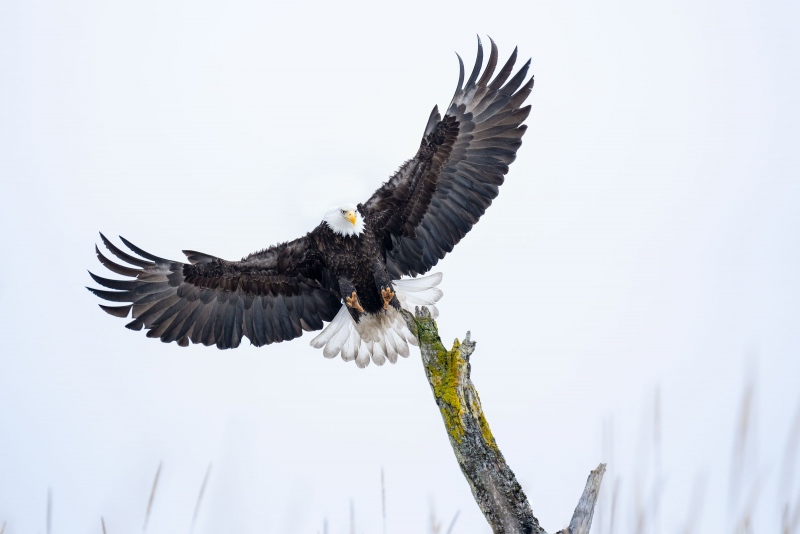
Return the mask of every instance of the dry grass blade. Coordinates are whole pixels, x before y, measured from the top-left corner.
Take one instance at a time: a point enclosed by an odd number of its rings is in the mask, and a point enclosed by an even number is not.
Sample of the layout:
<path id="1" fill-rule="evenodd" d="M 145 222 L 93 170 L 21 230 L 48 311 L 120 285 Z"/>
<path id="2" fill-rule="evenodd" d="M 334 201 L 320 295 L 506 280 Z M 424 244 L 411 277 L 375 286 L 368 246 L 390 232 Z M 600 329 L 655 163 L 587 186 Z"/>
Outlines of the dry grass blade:
<path id="1" fill-rule="evenodd" d="M 458 511 L 457 511 L 452 520 L 448 528 L 447 533 L 448 534 L 452 534 L 452 531 L 458 518 L 460 514 L 460 510 Z"/>
<path id="2" fill-rule="evenodd" d="M 386 534 L 387 530 L 386 515 L 386 502 L 385 483 L 384 470 L 385 469 L 381 468 L 381 500 L 382 510 L 383 530 L 383 534 Z"/>
<path id="3" fill-rule="evenodd" d="M 753 413 L 754 384 L 751 372 L 750 377 L 745 386 L 734 443 L 734 448 L 732 457 L 730 485 L 729 490 L 729 503 L 732 508 L 735 508 L 741 495 L 742 478 L 744 474 L 747 457 L 748 439 L 751 433 Z"/>
<path id="4" fill-rule="evenodd" d="M 733 531 L 738 534 L 748 534 L 753 532 L 753 514 L 760 496 L 763 485 L 763 481 L 762 477 L 758 477 L 752 486 L 749 494 L 744 506 L 741 508 L 741 512 L 738 520 Z"/>
<path id="5" fill-rule="evenodd" d="M 430 534 L 438 534 L 441 530 L 441 525 L 437 518 L 433 501 L 431 501 L 429 507 L 429 530 Z"/>
<path id="6" fill-rule="evenodd" d="M 652 514 L 651 519 L 654 534 L 660 534 L 660 529 L 659 506 L 661 499 L 662 486 L 661 465 L 661 432 L 662 426 L 661 403 L 661 396 L 660 387 L 657 387 L 655 392 L 653 422 L 653 450 L 654 488 L 651 503 L 651 510 Z"/>
<path id="7" fill-rule="evenodd" d="M 6 526 L 6 523 L 5 520 L 1 528 L 0 529 L 0 534 L 4 534 Z"/>
<path id="8" fill-rule="evenodd" d="M 796 476 L 795 467 L 797 456 L 800 451 L 800 404 L 798 404 L 791 430 L 787 442 L 786 450 L 784 456 L 782 474 L 779 486 L 779 492 L 784 502 L 783 507 L 782 528 L 781 532 L 784 534 L 796 534 L 800 528 L 800 495 L 798 495 L 797 501 L 792 508 L 791 504 L 792 496 L 792 483 Z"/>
<path id="9" fill-rule="evenodd" d="M 619 492 L 621 481 L 619 477 L 617 477 L 613 487 L 610 511 L 609 528 L 608 532 L 612 534 L 614 533 L 615 521 L 618 499 Z"/>
<path id="10" fill-rule="evenodd" d="M 622 484 L 620 477 L 616 477 L 614 480 L 614 486 L 611 491 L 611 504 L 606 507 L 604 516 L 608 514 L 608 519 L 603 522 L 598 520 L 597 531 L 601 534 L 609 533 L 613 534 L 617 531 L 614 530 L 614 523 L 616 522 L 617 512 L 617 504 L 619 501 L 619 489 Z"/>
<path id="11" fill-rule="evenodd" d="M 51 534 L 52 530 L 52 489 L 48 487 L 47 501 L 46 524 L 46 530 L 47 534 Z"/>
<path id="12" fill-rule="evenodd" d="M 790 528 L 789 533 L 794 534 L 800 529 L 800 496 L 798 496 L 798 499 L 795 505 L 791 520 L 789 524 Z"/>
<path id="13" fill-rule="evenodd" d="M 733 531 L 738 534 L 748 534 L 754 531 L 753 515 L 763 486 L 764 476 L 754 472 L 756 457 L 756 449 L 755 371 L 748 371 L 734 441 L 730 475 L 729 506 L 732 512 L 731 516 L 734 520 Z"/>
<path id="14" fill-rule="evenodd" d="M 146 511 L 143 527 L 143 532 L 146 532 L 152 508 L 157 487 L 162 467 L 162 463 L 160 462 L 154 479 Z"/>
<path id="15" fill-rule="evenodd" d="M 693 486 L 693 490 L 691 496 L 685 525 L 681 532 L 684 534 L 692 534 L 699 523 L 703 507 L 706 492 L 707 480 L 707 476 L 696 476 Z"/>
<path id="16" fill-rule="evenodd" d="M 103 534 L 107 534 L 106 526 L 105 525 L 104 519 L 101 515 L 101 525 Z"/>
<path id="17" fill-rule="evenodd" d="M 641 475 L 637 473 L 637 478 L 635 482 L 635 497 L 634 520 L 634 532 L 641 533 L 646 532 L 647 522 L 647 516 L 645 504 L 645 499 L 642 497 L 644 493 L 643 483 L 641 479 Z"/>
<path id="18" fill-rule="evenodd" d="M 800 525 L 800 495 L 798 495 L 797 501 L 794 506 L 793 511 L 790 511 L 790 504 L 787 500 L 783 507 L 782 516 L 781 534 L 796 534 Z"/>
<path id="19" fill-rule="evenodd" d="M 203 479 L 196 503 L 193 515 L 190 530 L 191 534 L 194 530 L 196 522 L 199 512 L 202 501 L 212 468 L 212 464 L 209 464 Z"/>
<path id="20" fill-rule="evenodd" d="M 782 473 L 779 488 L 780 493 L 785 496 L 786 504 L 790 501 L 791 484 L 795 476 L 795 465 L 798 452 L 800 452 L 800 404 L 798 404 L 791 429 L 787 440 L 787 444 L 784 456 Z"/>
<path id="21" fill-rule="evenodd" d="M 613 519 L 614 491 L 609 498 L 604 495 L 601 496 L 597 512 L 597 527 L 596 529 L 599 534 L 613 533 Z M 602 423 L 602 455 L 604 462 L 608 465 L 614 465 L 613 458 L 613 432 L 613 419 L 609 417 L 605 417 Z M 611 476 L 611 468 L 607 474 Z M 616 485 L 619 479 L 615 479 Z"/>

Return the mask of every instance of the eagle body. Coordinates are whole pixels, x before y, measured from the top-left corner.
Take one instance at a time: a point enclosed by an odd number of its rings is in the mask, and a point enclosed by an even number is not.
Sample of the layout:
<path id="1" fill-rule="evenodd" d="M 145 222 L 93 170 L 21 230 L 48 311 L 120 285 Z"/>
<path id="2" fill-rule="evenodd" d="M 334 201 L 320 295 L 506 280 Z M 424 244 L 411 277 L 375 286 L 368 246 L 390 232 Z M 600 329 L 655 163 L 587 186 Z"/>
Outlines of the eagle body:
<path id="1" fill-rule="evenodd" d="M 232 261 L 185 249 L 186 263 L 158 257 L 120 238 L 133 254 L 122 250 L 101 234 L 101 240 L 112 255 L 127 265 L 114 262 L 95 248 L 100 263 L 123 279 L 112 279 L 89 273 L 104 289 L 88 289 L 113 304 L 100 307 L 115 317 L 131 317 L 128 328 L 147 331 L 147 336 L 184 346 L 195 342 L 224 349 L 237 347 L 244 338 L 257 346 L 294 339 L 306 331 L 321 331 L 310 343 L 330 359 L 338 355 L 363 367 L 409 355 L 409 344 L 417 344 L 399 310 L 428 305 L 436 315 L 435 303 L 441 298 L 439 273 L 425 275 L 466 235 L 496 197 L 520 146 L 530 106 L 522 106 L 533 87 L 533 78 L 526 79 L 530 60 L 511 77 L 517 49 L 495 75 L 499 53 L 493 41 L 487 63 L 483 66 L 483 48 L 479 38 L 476 62 L 465 84 L 464 65 L 459 56 L 460 73 L 457 89 L 443 117 L 435 106 L 428 119 L 417 154 L 403 164 L 366 202 L 333 207 L 315 229 L 303 236 Z"/>
<path id="2" fill-rule="evenodd" d="M 384 303 L 379 290 L 390 282 L 391 278 L 385 265 L 386 255 L 373 231 L 369 220 L 366 220 L 363 234 L 350 236 L 339 235 L 325 223 L 320 224 L 310 235 L 332 273 L 339 283 L 339 295 L 348 296 L 353 290 L 357 293 L 359 301 L 365 312 L 373 314 L 384 310 Z M 359 321 L 359 313 L 351 308 L 354 320 Z"/>

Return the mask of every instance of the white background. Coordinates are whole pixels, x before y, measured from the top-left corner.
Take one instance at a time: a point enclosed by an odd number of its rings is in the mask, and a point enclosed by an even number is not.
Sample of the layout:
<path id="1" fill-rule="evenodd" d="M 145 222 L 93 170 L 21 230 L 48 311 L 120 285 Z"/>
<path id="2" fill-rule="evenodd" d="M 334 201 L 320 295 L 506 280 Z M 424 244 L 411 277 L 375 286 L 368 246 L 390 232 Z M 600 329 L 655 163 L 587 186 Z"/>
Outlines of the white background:
<path id="1" fill-rule="evenodd" d="M 9 534 L 45 531 L 47 488 L 53 495 L 53 532 L 99 532 L 102 515 L 111 534 L 140 531 L 155 469 L 164 461 L 148 533 L 188 532 L 205 468 L 214 464 L 194 532 L 321 532 L 326 519 L 332 534 L 349 532 L 352 501 L 357 533 L 381 533 L 380 470 L 386 475 L 387 533 L 426 532 L 432 507 L 444 530 L 459 510 L 455 533 L 489 533 L 456 464 L 416 352 L 397 364 L 360 370 L 308 347 L 309 335 L 290 343 L 231 351 L 161 344 L 97 309 L 86 268 L 103 272 L 92 251 L 98 232 L 126 237 L 152 253 L 180 260 L 184 247 L 233 259 L 312 229 L 330 205 L 363 200 L 415 151 L 432 105 L 446 106 L 457 82 L 456 50 L 471 68 L 477 32 L 494 37 L 504 60 L 516 44 L 536 75 L 528 132 L 499 197 L 471 234 L 436 268 L 445 273 L 439 326 L 446 343 L 470 329 L 478 342 L 472 372 L 494 434 L 544 527 L 552 532 L 566 525 L 590 469 L 609 460 L 604 498 L 618 482 L 617 532 L 632 532 L 638 505 L 660 532 L 677 532 L 689 515 L 697 533 L 730 531 L 730 511 L 755 488 L 756 532 L 776 532 L 784 497 L 793 494 L 780 484 L 787 439 L 800 396 L 800 144 L 797 87 L 800 80 L 800 9 L 796 2 L 717 1 L 295 3 L 144 0 L 133 2 L 0 1 L 0 519 Z M 731 492 L 730 475 L 741 396 L 748 382 L 755 390 L 744 475 Z"/>

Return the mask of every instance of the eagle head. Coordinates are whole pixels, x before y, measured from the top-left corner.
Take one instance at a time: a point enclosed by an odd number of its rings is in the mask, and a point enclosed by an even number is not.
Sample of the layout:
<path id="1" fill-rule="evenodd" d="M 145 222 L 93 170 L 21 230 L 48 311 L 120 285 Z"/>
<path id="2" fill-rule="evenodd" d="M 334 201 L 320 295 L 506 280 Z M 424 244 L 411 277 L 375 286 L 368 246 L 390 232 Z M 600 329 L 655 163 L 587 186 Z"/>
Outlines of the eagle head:
<path id="1" fill-rule="evenodd" d="M 344 236 L 358 236 L 363 233 L 365 224 L 363 217 L 354 204 L 343 204 L 343 205 L 331 208 L 322 219 L 336 234 Z"/>

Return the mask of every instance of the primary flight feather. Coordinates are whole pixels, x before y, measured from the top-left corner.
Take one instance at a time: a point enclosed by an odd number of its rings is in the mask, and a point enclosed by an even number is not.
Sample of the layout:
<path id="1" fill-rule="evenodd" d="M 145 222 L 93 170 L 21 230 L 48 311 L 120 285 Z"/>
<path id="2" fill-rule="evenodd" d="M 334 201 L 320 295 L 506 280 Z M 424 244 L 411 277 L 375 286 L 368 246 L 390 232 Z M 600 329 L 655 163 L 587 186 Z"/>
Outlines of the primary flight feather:
<path id="1" fill-rule="evenodd" d="M 517 53 L 516 49 L 493 79 L 499 53 L 493 40 L 487 64 L 483 69 L 483 49 L 479 38 L 476 64 L 464 85 L 464 66 L 459 56 L 460 74 L 457 89 L 443 118 L 435 106 L 426 125 L 418 152 L 364 203 L 342 205 L 328 211 L 315 229 L 302 237 L 247 256 L 240 261 L 229 261 L 207 254 L 185 250 L 189 264 L 157 257 L 120 238 L 136 257 L 120 249 L 101 234 L 101 239 L 110 253 L 131 266 L 120 265 L 96 250 L 99 261 L 111 271 L 129 279 L 116 281 L 89 273 L 105 290 L 89 288 L 95 295 L 117 304 L 100 307 L 116 317 L 133 317 L 126 327 L 135 330 L 147 329 L 147 336 L 187 346 L 190 342 L 216 346 L 221 349 L 236 348 L 245 337 L 257 346 L 293 339 L 306 331 L 324 330 L 310 342 L 329 358 L 339 355 L 363 368 L 371 361 L 379 365 L 409 354 L 408 343 L 417 344 L 398 310 L 421 305 L 434 306 L 441 296 L 439 273 L 422 277 L 465 236 L 495 198 L 520 145 L 531 106 L 522 106 L 533 87 L 533 77 L 526 79 L 530 60 L 510 79 Z"/>

